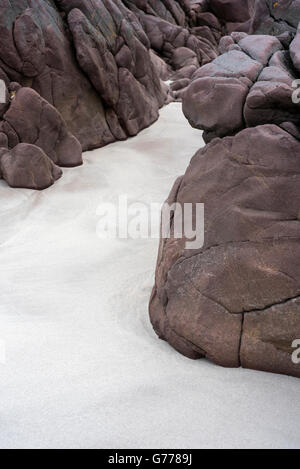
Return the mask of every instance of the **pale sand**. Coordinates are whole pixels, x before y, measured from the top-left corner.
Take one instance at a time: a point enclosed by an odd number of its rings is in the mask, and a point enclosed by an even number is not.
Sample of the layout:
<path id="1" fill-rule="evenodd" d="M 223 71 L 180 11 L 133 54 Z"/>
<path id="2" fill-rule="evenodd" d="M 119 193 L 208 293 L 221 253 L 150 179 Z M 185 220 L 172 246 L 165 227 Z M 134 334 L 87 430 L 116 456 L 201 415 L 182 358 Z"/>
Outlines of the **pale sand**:
<path id="1" fill-rule="evenodd" d="M 158 245 L 158 240 L 122 240 L 102 241 L 97 238 L 95 231 L 98 218 L 95 212 L 99 202 L 116 200 L 117 195 L 127 193 L 131 200 L 162 202 L 167 196 L 175 178 L 183 172 L 195 151 L 203 144 L 200 132 L 192 129 L 182 115 L 179 104 L 173 104 L 161 110 L 161 120 L 135 138 L 85 154 L 85 165 L 79 168 L 64 170 L 64 177 L 51 188 L 43 192 L 10 189 L 2 180 L 0 184 L 0 243 L 1 287 L 0 338 L 6 345 L 6 364 L 0 364 L 0 447 L 65 448 L 106 448 L 285 447 L 300 447 L 300 379 L 238 369 L 223 369 L 204 360 L 192 361 L 182 356 L 156 337 L 149 322 L 147 308 L 152 285 Z"/>

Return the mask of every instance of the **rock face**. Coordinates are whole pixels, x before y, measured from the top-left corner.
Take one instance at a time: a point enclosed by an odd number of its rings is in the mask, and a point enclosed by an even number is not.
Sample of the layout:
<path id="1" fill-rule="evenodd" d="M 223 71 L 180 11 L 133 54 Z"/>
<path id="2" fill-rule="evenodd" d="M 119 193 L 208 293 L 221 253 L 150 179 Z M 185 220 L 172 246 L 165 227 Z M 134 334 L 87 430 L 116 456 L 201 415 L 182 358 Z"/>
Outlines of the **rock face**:
<path id="1" fill-rule="evenodd" d="M 0 164 L 0 175 L 13 187 L 19 187 L 35 189 L 45 189 L 61 176 L 62 172 L 58 166 L 77 166 L 82 164 L 82 148 L 79 142 L 68 130 L 65 122 L 59 112 L 36 92 L 30 88 L 23 87 L 12 82 L 8 88 L 12 97 L 0 122 L 0 152 L 2 156 Z"/>
<path id="2" fill-rule="evenodd" d="M 257 34 L 269 34 L 276 35 L 287 34 L 291 32 L 294 33 L 298 26 L 300 14 L 300 4 L 299 0 L 282 0 L 278 1 L 270 0 L 258 0 L 255 10 L 251 30 Z"/>
<path id="3" fill-rule="evenodd" d="M 134 14 L 120 0 L 70 0 L 66 1 L 40 0 L 13 0 L 0 2 L 0 79 L 6 84 L 6 100 L 0 104 L 0 144 L 11 149 L 19 143 L 35 144 L 58 166 L 75 166 L 82 163 L 81 154 L 82 150 L 92 149 L 134 135 L 157 119 L 159 109 L 167 99 L 167 95 L 151 58 L 149 40 Z M 11 95 L 11 104 L 9 100 L 9 91 Z"/>
<path id="4" fill-rule="evenodd" d="M 158 117 L 159 107 L 175 99 L 181 99 L 193 75 L 201 65 L 208 63 L 219 55 L 218 44 L 221 37 L 233 29 L 249 30 L 252 11 L 252 0 L 244 0 L 242 6 L 235 0 L 149 0 L 9 0 L 0 2 L 0 83 L 5 86 L 5 100 L 0 102 L 0 145 L 11 149 L 19 143 L 35 144 L 58 166 L 75 166 L 81 163 L 81 151 L 100 147 L 116 140 L 122 140 L 137 133 L 154 122 Z M 171 90 L 161 80 L 172 80 Z"/>
<path id="5" fill-rule="evenodd" d="M 297 71 L 298 72 L 300 73 L 300 26 L 298 26 L 297 32 L 295 37 L 290 45 L 290 54 L 293 65 Z"/>
<path id="6" fill-rule="evenodd" d="M 222 38 L 219 46 L 220 56 L 195 72 L 183 96 L 183 111 L 192 125 L 203 130 L 208 145 L 194 156 L 184 176 L 177 180 L 169 196 L 168 204 L 177 203 L 172 224 L 188 202 L 195 210 L 186 221 L 196 225 L 196 203 L 205 203 L 205 234 L 203 248 L 191 249 L 186 245 L 186 239 L 176 239 L 171 225 L 171 236 L 160 241 L 155 284 L 150 303 L 150 315 L 153 326 L 158 335 L 180 352 L 191 358 L 206 357 L 219 365 L 233 367 L 239 366 L 300 377 L 300 365 L 293 361 L 294 343 L 300 336 L 300 267 L 297 257 L 300 253 L 300 220 L 299 213 L 300 191 L 300 98 L 294 82 L 300 78 L 296 29 L 300 19 L 299 2 L 270 2 L 263 0 L 256 2 L 254 25 L 260 34 L 248 35 L 238 31 Z M 295 29 L 291 36 L 291 23 Z M 291 22 L 290 7 L 294 16 Z M 262 35 L 266 27 L 268 34 Z M 273 10 L 277 4 L 276 16 Z"/>
<path id="7" fill-rule="evenodd" d="M 234 367 L 239 366 L 300 376 L 300 368 L 291 359 L 293 340 L 300 338 L 300 271 L 298 259 L 300 252 L 300 223 L 299 214 L 300 192 L 300 142 L 288 133 L 273 124 L 243 130 L 234 137 L 217 138 L 194 156 L 186 173 L 177 183 L 168 202 L 177 202 L 183 208 L 185 203 L 195 204 L 200 202 L 205 204 L 205 242 L 202 249 L 190 250 L 185 248 L 185 239 L 166 239 L 161 241 L 155 285 L 150 304 L 151 321 L 158 335 L 186 356 L 193 358 L 206 357 L 220 365 Z"/>
<path id="8" fill-rule="evenodd" d="M 130 105 L 133 118 L 136 122 L 135 133 L 152 123 L 158 116 L 158 110 L 164 101 L 164 94 L 150 58 L 148 40 L 138 22 L 121 1 L 104 0 L 52 1 L 48 0 L 16 1 L 4 2 L 0 10 L 0 37 L 3 44 L 0 54 L 0 65 L 10 80 L 17 81 L 23 86 L 30 86 L 59 111 L 64 119 L 70 132 L 79 140 L 84 150 L 99 147 L 115 140 L 120 134 L 133 135 L 133 129 L 123 129 L 125 115 L 129 110 L 125 107 Z M 138 89 L 139 100 L 138 105 L 131 92 Z M 151 102 L 151 109 L 141 117 L 144 108 Z"/>
<path id="9" fill-rule="evenodd" d="M 152 49 L 168 64 L 170 79 L 174 82 L 171 86 L 175 98 L 181 98 L 187 86 L 186 81 L 182 84 L 181 80 L 190 80 L 199 66 L 209 63 L 219 55 L 218 44 L 223 35 L 234 30 L 242 29 L 248 32 L 251 25 L 250 20 L 252 13 L 252 0 L 240 0 L 201 0 L 197 1 L 159 0 L 153 0 L 149 2 L 126 0 L 126 5 L 135 13 L 148 37 Z"/>
<path id="10" fill-rule="evenodd" d="M 201 68 L 193 75 L 191 83 L 184 94 L 183 105 L 183 110 L 191 125 L 205 131 L 204 137 L 207 142 L 218 136 L 233 135 L 243 128 L 268 123 L 272 123 L 284 126 L 288 122 L 294 126 L 300 126 L 300 104 L 294 98 L 296 80 L 299 79 L 296 68 L 298 57 L 297 47 L 298 34 L 290 46 L 290 51 L 284 47 L 279 39 L 273 36 L 251 35 L 242 38 L 235 33 L 222 39 L 220 46 L 224 53 L 211 63 Z M 228 115 L 233 116 L 228 123 Z"/>

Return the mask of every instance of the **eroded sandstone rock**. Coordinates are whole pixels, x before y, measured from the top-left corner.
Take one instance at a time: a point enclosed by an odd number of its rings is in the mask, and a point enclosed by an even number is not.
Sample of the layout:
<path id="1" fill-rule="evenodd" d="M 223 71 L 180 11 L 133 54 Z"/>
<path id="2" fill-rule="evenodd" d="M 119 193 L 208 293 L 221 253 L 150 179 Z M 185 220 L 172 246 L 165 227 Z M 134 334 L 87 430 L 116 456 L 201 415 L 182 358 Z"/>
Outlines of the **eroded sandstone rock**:
<path id="1" fill-rule="evenodd" d="M 150 315 L 153 326 L 158 335 L 183 354 L 191 358 L 205 357 L 222 366 L 239 366 L 300 377 L 300 366 L 292 359 L 294 342 L 300 337 L 300 269 L 298 258 L 300 252 L 299 193 L 300 163 L 300 107 L 294 93 L 299 79 L 298 54 L 296 29 L 300 19 L 300 2 L 291 0 L 276 2 L 260 0 L 250 6 L 255 13 L 252 30 L 257 35 L 249 36 L 240 30 L 222 38 L 219 45 L 220 56 L 194 73 L 182 96 L 184 113 L 194 127 L 204 130 L 204 139 L 211 142 L 194 156 L 184 176 L 177 180 L 168 199 L 169 204 L 178 203 L 173 221 L 187 202 L 194 206 L 193 219 L 186 221 L 195 226 L 195 205 L 203 202 L 205 206 L 205 240 L 202 249 L 187 249 L 184 239 L 176 239 L 172 230 L 170 238 L 161 239 L 156 270 L 156 279 L 150 302 Z"/>
<path id="2" fill-rule="evenodd" d="M 13 148 L 21 142 L 33 144 L 40 148 L 59 166 L 75 166 L 82 163 L 81 151 L 98 147 L 134 135 L 158 119 L 158 109 L 170 98 L 151 57 L 149 40 L 135 15 L 119 0 L 56 0 L 12 0 L 0 3 L 0 38 L 2 46 L 0 52 L 0 77 L 6 88 L 5 103 L 0 102 L 0 142 L 3 147 Z"/>
<path id="3" fill-rule="evenodd" d="M 209 141 L 216 136 L 232 135 L 243 128 L 268 123 L 272 123 L 280 125 L 285 122 L 290 122 L 295 126 L 300 126 L 300 104 L 293 97 L 298 76 L 288 49 L 286 51 L 279 39 L 273 36 L 263 36 L 259 35 L 239 37 L 236 33 L 223 38 L 220 44 L 220 50 L 225 52 L 212 62 L 198 69 L 192 77 L 191 82 L 183 96 L 183 110 L 191 125 L 205 131 L 205 140 Z M 232 50 L 232 42 L 238 46 L 240 50 Z M 235 80 L 234 90 L 228 78 Z M 226 123 L 226 115 L 231 117 Z M 293 58 L 296 62 L 296 54 Z"/>
<path id="4" fill-rule="evenodd" d="M 34 145 L 24 143 L 20 143 L 11 150 L 3 148 L 0 149 L 0 170 L 1 177 L 5 179 L 8 184 L 12 187 L 34 189 L 40 190 L 45 189 L 52 185 L 56 180 L 60 178 L 62 174 L 62 170 L 52 162 L 50 158 L 38 147 Z"/>
<path id="5" fill-rule="evenodd" d="M 289 47 L 291 59 L 296 70 L 300 73 L 300 26 L 298 26 L 297 34 L 290 45 L 290 49 Z"/>
<path id="6" fill-rule="evenodd" d="M 3 117 L 2 127 L 5 132 L 5 124 L 9 126 L 16 134 L 20 143 L 26 143 L 33 144 L 43 150 L 52 160 L 56 165 L 68 167 L 82 165 L 82 149 L 80 144 L 76 138 L 69 132 L 65 123 L 58 111 L 45 100 L 40 95 L 30 88 L 20 88 L 16 93 L 8 110 Z"/>
<path id="7" fill-rule="evenodd" d="M 165 95 L 149 54 L 149 41 L 134 15 L 124 5 L 121 1 L 103 0 L 51 1 L 45 0 L 19 1 L 13 0 L 9 3 L 5 2 L 0 7 L 0 38 L 3 45 L 0 52 L 0 66 L 10 81 L 17 81 L 23 86 L 30 86 L 59 111 L 66 123 L 69 131 L 78 139 L 84 149 L 99 147 L 115 140 L 117 135 L 127 130 L 122 128 L 113 134 L 106 119 L 107 109 L 113 109 L 118 119 L 119 95 L 120 89 L 127 85 L 120 80 L 119 68 L 126 68 L 133 74 L 139 89 L 143 88 L 143 93 L 139 92 L 139 99 L 148 103 L 150 99 L 157 114 L 149 113 L 139 123 L 138 131 L 152 123 L 158 115 L 158 109 L 164 103 Z M 127 47 L 128 57 L 120 64 L 120 49 Z"/>
<path id="8" fill-rule="evenodd" d="M 205 204 L 205 244 L 201 250 L 185 250 L 185 239 L 165 239 L 161 241 L 156 274 L 156 281 L 150 304 L 151 321 L 158 335 L 182 353 L 192 358 L 206 357 L 218 364 L 225 366 L 240 366 L 300 376 L 300 368 L 291 361 L 292 342 L 300 336 L 300 271 L 298 259 L 300 252 L 300 229 L 299 214 L 300 192 L 300 142 L 274 124 L 244 130 L 233 137 L 216 139 L 194 156 L 185 175 L 176 183 L 168 201 L 180 203 Z"/>
<path id="9" fill-rule="evenodd" d="M 177 82 L 183 79 L 190 79 L 197 68 L 210 62 L 218 56 L 218 44 L 222 35 L 242 27 L 241 21 L 245 21 L 245 30 L 249 31 L 250 23 L 246 26 L 252 16 L 252 1 L 244 0 L 241 5 L 237 0 L 210 0 L 200 1 L 154 0 L 150 2 L 134 2 L 130 0 L 125 0 L 126 5 L 135 13 L 143 27 L 155 52 L 161 56 L 174 72 L 170 74 L 170 79 Z M 175 98 L 182 94 L 183 90 L 178 89 Z"/>

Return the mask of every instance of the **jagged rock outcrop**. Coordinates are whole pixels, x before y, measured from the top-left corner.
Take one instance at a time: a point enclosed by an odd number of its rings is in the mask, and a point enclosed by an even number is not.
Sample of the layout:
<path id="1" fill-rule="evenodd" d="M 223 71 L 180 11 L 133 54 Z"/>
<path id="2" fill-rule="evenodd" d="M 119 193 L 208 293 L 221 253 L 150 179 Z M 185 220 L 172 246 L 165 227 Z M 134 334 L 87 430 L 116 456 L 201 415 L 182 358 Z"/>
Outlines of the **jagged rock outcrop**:
<path id="1" fill-rule="evenodd" d="M 300 99 L 294 83 L 299 85 L 298 50 L 298 34 L 291 32 L 288 8 L 298 15 L 298 19 L 293 18 L 293 25 L 297 26 L 300 19 L 297 2 L 287 1 L 271 3 L 261 0 L 256 3 L 255 23 L 260 25 L 273 24 L 266 35 L 248 35 L 240 31 L 224 37 L 219 44 L 220 56 L 196 71 L 183 96 L 183 110 L 192 125 L 203 130 L 208 145 L 194 156 L 184 176 L 177 180 L 168 199 L 169 204 L 176 203 L 170 237 L 161 239 L 157 263 L 155 284 L 150 302 L 150 315 L 153 326 L 158 335 L 180 352 L 191 358 L 205 357 L 222 366 L 243 367 L 286 374 L 300 377 L 300 366 L 293 361 L 293 343 L 300 338 L 300 266 L 297 259 L 300 253 L 300 219 L 299 214 L 300 192 Z M 174 223 L 187 203 L 194 207 L 192 217 L 188 210 L 185 224 L 196 227 L 196 207 L 197 202 L 205 205 L 204 244 L 201 248 L 191 249 L 186 244 L 187 239 L 177 239 L 174 233 Z M 272 13 L 275 3 L 281 7 L 275 20 Z M 280 26 L 279 36 L 275 37 L 275 24 Z"/>
<path id="2" fill-rule="evenodd" d="M 78 140 L 68 130 L 65 122 L 60 113 L 34 90 L 12 82 L 8 86 L 8 91 L 12 97 L 6 106 L 0 122 L 0 146 L 1 150 L 0 175 L 10 186 L 37 189 L 45 189 L 61 176 L 62 172 L 58 166 L 69 167 L 77 166 L 82 164 L 82 147 Z"/>
<path id="3" fill-rule="evenodd" d="M 239 0 L 209 0 L 187 1 L 153 0 L 149 2 L 126 0 L 127 6 L 136 14 L 148 37 L 153 50 L 166 61 L 170 68 L 170 79 L 175 83 L 171 85 L 175 98 L 181 98 L 184 90 L 180 85 L 180 79 L 190 79 L 199 66 L 209 63 L 219 55 L 218 44 L 222 36 L 228 32 L 239 29 L 249 31 L 253 5 L 252 0 L 240 2 Z"/>
<path id="4" fill-rule="evenodd" d="M 54 164 L 48 156 L 44 153 L 42 149 L 34 145 L 23 143 L 19 143 L 11 150 L 4 148 L 0 148 L 0 174 L 7 182 L 12 187 L 20 188 L 37 189 L 39 190 L 47 188 L 52 185 L 55 181 L 61 177 L 62 171 L 58 166 Z"/>
<path id="5" fill-rule="evenodd" d="M 81 151 L 98 147 L 135 135 L 157 119 L 159 109 L 167 99 L 167 92 L 160 79 L 151 57 L 149 40 L 134 14 L 126 8 L 121 0 L 13 0 L 9 2 L 2 0 L 0 4 L 0 79 L 4 81 L 7 91 L 5 103 L 0 103 L 0 144 L 11 149 L 20 142 L 33 144 L 44 151 L 48 157 L 61 166 L 75 166 L 81 163 Z M 11 103 L 9 103 L 9 90 L 11 94 Z"/>
<path id="6" fill-rule="evenodd" d="M 19 143 L 34 144 L 43 150 L 47 156 L 60 166 L 75 166 L 82 163 L 78 142 L 84 150 L 96 148 L 134 135 L 157 120 L 160 106 L 174 99 L 180 99 L 195 72 L 202 65 L 208 63 L 219 55 L 218 44 L 221 36 L 235 28 L 249 30 L 252 0 L 246 0 L 241 7 L 236 0 L 153 0 L 149 1 L 115 0 L 9 0 L 0 0 L 0 80 L 4 81 L 6 88 L 6 100 L 0 104 L 0 144 L 11 149 Z M 172 79 L 171 92 L 163 80 Z M 31 128 L 27 120 L 29 113 L 33 123 Z M 8 92 L 12 101 L 10 105 Z"/>
<path id="7" fill-rule="evenodd" d="M 231 36 L 223 37 L 220 43 L 220 48 L 224 53 L 212 62 L 201 68 L 193 75 L 192 80 L 183 97 L 183 110 L 191 125 L 205 131 L 204 137 L 207 142 L 218 136 L 232 135 L 244 128 L 267 123 L 272 123 L 285 126 L 287 122 L 296 127 L 300 125 L 300 104 L 293 99 L 296 81 L 299 77 L 293 62 L 297 63 L 297 54 L 296 50 L 297 38 L 290 44 L 291 53 L 283 45 L 277 37 L 265 35 L 246 35 L 242 37 L 234 32 Z"/>
<path id="8" fill-rule="evenodd" d="M 287 35 L 295 33 L 299 22 L 300 10 L 300 4 L 299 0 L 258 0 L 255 6 L 254 15 L 250 32 L 258 34 L 268 34 L 277 36 L 282 34 Z"/>

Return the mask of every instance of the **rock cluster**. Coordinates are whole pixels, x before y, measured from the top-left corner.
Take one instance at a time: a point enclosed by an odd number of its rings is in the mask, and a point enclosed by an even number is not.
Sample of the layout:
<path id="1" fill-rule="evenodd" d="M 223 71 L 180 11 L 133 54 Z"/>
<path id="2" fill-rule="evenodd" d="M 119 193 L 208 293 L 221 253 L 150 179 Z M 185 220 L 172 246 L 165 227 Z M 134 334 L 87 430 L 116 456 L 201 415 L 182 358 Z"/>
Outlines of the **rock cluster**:
<path id="1" fill-rule="evenodd" d="M 283 35 L 287 37 L 295 33 L 299 22 L 300 10 L 300 4 L 299 0 L 262 0 L 264 1 L 259 0 L 256 5 L 253 17 L 252 25 L 250 31 L 259 34 L 269 34 L 279 36 Z"/>
<path id="2" fill-rule="evenodd" d="M 28 143 L 42 149 L 55 164 L 62 166 L 74 166 L 81 163 L 81 151 L 102 146 L 118 139 L 123 139 L 134 135 L 157 119 L 159 109 L 166 101 L 166 92 L 151 58 L 149 40 L 135 16 L 120 0 L 13 0 L 0 3 L 0 77 L 5 83 L 12 102 L 0 103 L 0 145 L 11 151 L 18 143 Z M 45 177 L 40 180 L 37 173 L 34 183 L 24 177 L 8 177 L 8 164 L 2 173 L 7 181 L 26 187 L 45 188 Z M 27 160 L 36 160 L 36 150 L 26 150 Z M 10 165 L 10 172 L 15 171 L 16 165 Z"/>
<path id="3" fill-rule="evenodd" d="M 116 140 L 122 140 L 135 135 L 157 119 L 160 106 L 171 100 L 181 98 L 192 77 L 201 65 L 207 64 L 219 55 L 218 44 L 221 37 L 234 29 L 249 31 L 253 0 L 161 0 L 13 0 L 0 2 L 0 79 L 6 83 L 6 103 L 0 103 L 0 146 L 10 151 L 20 142 L 38 146 L 57 166 L 74 166 L 81 163 L 81 151 L 100 147 Z M 8 177 L 7 167 L 2 173 L 7 181 L 22 181 L 22 187 L 32 187 L 32 181 L 25 178 Z M 44 181 L 36 177 L 34 188 L 45 188 Z M 172 80 L 171 91 L 163 81 Z M 36 154 L 32 148 L 26 152 L 28 162 L 30 153 Z M 11 164 L 10 171 L 15 171 L 15 166 Z M 31 130 L 29 121 L 33 122 Z"/>
<path id="4" fill-rule="evenodd" d="M 198 0 L 189 2 L 185 0 L 153 0 L 149 2 L 127 0 L 126 4 L 136 15 L 148 37 L 153 50 L 168 66 L 167 70 L 163 69 L 164 77 L 168 76 L 172 81 L 171 88 L 175 99 L 181 98 L 193 75 L 200 66 L 209 63 L 219 55 L 218 46 L 220 40 L 223 35 L 234 30 L 250 31 L 253 1 L 249 0 Z"/>
<path id="5" fill-rule="evenodd" d="M 191 84 L 184 95 L 183 110 L 191 125 L 205 131 L 205 140 L 209 141 L 213 138 L 234 134 L 245 127 L 268 123 L 293 126 L 295 131 L 300 122 L 300 105 L 293 96 L 299 75 L 297 68 L 297 58 L 299 54 L 297 46 L 298 34 L 290 45 L 290 49 L 285 47 L 277 37 L 268 35 L 243 35 L 233 32 L 230 36 L 226 36 L 221 39 L 219 47 L 222 54 L 212 62 L 201 68 L 194 74 Z"/>
<path id="6" fill-rule="evenodd" d="M 15 83 L 9 83 L 8 92 L 12 96 L 11 101 L 2 112 L 2 119 L 0 123 L 0 176 L 5 179 L 10 186 L 35 189 L 45 189 L 54 183 L 62 174 L 60 166 L 68 167 L 82 164 L 82 148 L 79 142 L 69 131 L 60 113 L 34 90 L 28 87 L 23 87 Z"/>
<path id="7" fill-rule="evenodd" d="M 224 37 L 219 44 L 220 56 L 195 72 L 183 98 L 183 109 L 191 124 L 203 131 L 208 145 L 194 156 L 184 176 L 177 180 L 168 199 L 169 204 L 177 202 L 184 211 L 184 203 L 205 203 L 205 241 L 201 249 L 187 249 L 186 239 L 167 238 L 161 240 L 156 271 L 156 279 L 150 303 L 151 321 L 158 335 L 186 356 L 193 358 L 205 357 L 222 366 L 242 367 L 287 374 L 300 377 L 300 367 L 293 359 L 293 345 L 300 336 L 300 267 L 298 259 L 300 252 L 300 100 L 294 81 L 300 78 L 299 29 L 291 32 L 290 24 L 297 27 L 300 19 L 299 1 L 278 2 L 278 15 L 274 14 L 275 2 L 257 1 L 252 30 L 260 25 L 255 36 L 236 31 Z M 195 209 L 191 221 L 196 223 Z M 290 8 L 294 13 L 291 23 Z"/>

